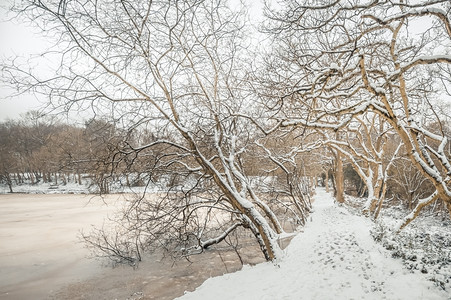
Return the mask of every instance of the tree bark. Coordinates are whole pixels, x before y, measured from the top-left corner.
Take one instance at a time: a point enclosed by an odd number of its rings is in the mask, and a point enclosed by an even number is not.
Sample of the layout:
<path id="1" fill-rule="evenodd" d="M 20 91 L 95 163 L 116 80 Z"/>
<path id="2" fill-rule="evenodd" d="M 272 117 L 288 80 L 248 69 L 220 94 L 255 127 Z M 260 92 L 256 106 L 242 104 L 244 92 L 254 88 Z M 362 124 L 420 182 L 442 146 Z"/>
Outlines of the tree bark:
<path id="1" fill-rule="evenodd" d="M 337 202 L 342 203 L 344 203 L 344 181 L 343 164 L 340 152 L 336 150 L 336 172 L 335 176 L 336 184 L 336 198 Z"/>
<path id="2" fill-rule="evenodd" d="M 329 170 L 326 170 L 325 175 L 326 176 L 325 179 L 325 188 L 327 193 L 329 193 L 330 192 L 329 187 Z"/>

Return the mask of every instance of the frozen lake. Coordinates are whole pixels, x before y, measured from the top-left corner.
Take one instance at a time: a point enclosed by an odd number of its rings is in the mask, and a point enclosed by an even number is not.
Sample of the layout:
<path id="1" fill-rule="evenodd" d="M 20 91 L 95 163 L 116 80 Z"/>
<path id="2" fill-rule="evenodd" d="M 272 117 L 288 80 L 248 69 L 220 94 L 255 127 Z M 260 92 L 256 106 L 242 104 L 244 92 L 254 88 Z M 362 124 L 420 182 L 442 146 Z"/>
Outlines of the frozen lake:
<path id="1" fill-rule="evenodd" d="M 8 194 L 0 196 L 0 299 L 160 299 L 171 299 L 197 287 L 207 278 L 240 269 L 240 265 L 234 251 L 222 251 L 212 250 L 200 256 L 193 257 L 191 262 L 181 261 L 174 265 L 172 261 L 161 261 L 156 258 L 145 260 L 136 271 L 128 267 L 109 268 L 101 266 L 100 262 L 85 258 L 90 254 L 78 238 L 80 230 L 89 231 L 92 225 L 101 225 L 104 219 L 125 201 L 122 195 L 108 195 L 104 203 L 102 199 L 90 195 L 42 194 Z M 250 247 L 243 255 L 246 263 L 255 263 L 263 260 L 261 254 Z"/>
<path id="2" fill-rule="evenodd" d="M 89 195 L 57 195 L 14 194 L 0 196 L 0 297 L 4 299 L 43 299 L 68 282 L 79 281 L 87 278 L 101 271 L 98 262 L 86 259 L 88 252 L 79 241 L 78 236 L 80 229 L 89 230 L 92 225 L 101 225 L 103 220 L 115 205 L 107 206 L 100 198 Z M 115 204 L 121 196 L 108 196 L 107 201 L 111 204 Z"/>

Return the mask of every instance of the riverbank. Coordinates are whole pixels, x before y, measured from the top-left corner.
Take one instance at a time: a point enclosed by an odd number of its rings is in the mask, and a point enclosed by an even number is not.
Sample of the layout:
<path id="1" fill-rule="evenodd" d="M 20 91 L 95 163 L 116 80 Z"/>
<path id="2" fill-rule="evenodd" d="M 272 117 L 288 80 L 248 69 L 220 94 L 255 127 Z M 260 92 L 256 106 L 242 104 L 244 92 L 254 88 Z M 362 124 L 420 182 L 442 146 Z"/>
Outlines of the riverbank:
<path id="1" fill-rule="evenodd" d="M 229 249 L 208 250 L 204 254 L 175 262 L 170 258 L 162 259 L 161 254 L 148 257 L 135 269 L 127 266 L 111 267 L 102 265 L 99 260 L 87 259 L 89 252 L 78 238 L 80 230 L 90 230 L 91 226 L 100 226 L 109 215 L 122 205 L 125 195 L 108 195 L 103 198 L 91 195 L 49 194 L 5 194 L 0 196 L 0 299 L 150 299 L 172 299 L 182 295 L 187 290 L 192 291 L 208 278 L 241 269 L 241 264 L 235 252 Z M 263 256 L 252 242 L 240 249 L 240 254 L 245 263 L 254 264 L 264 261 Z"/>

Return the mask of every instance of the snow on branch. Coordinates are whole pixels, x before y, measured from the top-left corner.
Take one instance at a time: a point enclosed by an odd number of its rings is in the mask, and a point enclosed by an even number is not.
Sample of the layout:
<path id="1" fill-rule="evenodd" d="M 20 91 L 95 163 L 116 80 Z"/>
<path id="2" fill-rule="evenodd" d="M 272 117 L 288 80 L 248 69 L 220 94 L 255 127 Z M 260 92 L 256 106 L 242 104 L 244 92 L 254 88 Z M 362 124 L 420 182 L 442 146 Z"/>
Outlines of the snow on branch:
<path id="1" fill-rule="evenodd" d="M 414 210 L 395 226 L 395 231 L 398 232 L 400 231 L 418 216 L 422 209 L 433 202 L 433 201 L 437 200 L 439 195 L 437 190 L 435 192 L 428 197 L 420 200 L 419 201 Z"/>
<path id="2" fill-rule="evenodd" d="M 374 20 L 378 23 L 384 25 L 403 19 L 411 17 L 417 17 L 431 15 L 438 17 L 443 23 L 445 27 L 446 31 L 451 39 L 451 25 L 447 17 L 447 13 L 443 10 L 439 8 L 435 7 L 424 7 L 417 9 L 411 9 L 405 12 L 397 14 L 385 19 L 381 19 L 373 15 L 366 14 L 361 17 L 364 18 L 369 18 Z"/>
<path id="3" fill-rule="evenodd" d="M 214 238 L 209 239 L 205 241 L 200 241 L 200 245 L 203 249 L 207 249 L 208 247 L 212 245 L 217 244 L 223 240 L 232 232 L 237 228 L 240 226 L 244 226 L 243 225 L 240 221 L 239 223 L 235 223 L 231 226 L 226 229 L 222 234 Z"/>
<path id="4" fill-rule="evenodd" d="M 408 63 L 402 64 L 400 68 L 394 72 L 390 73 L 387 78 L 388 81 L 392 81 L 399 77 L 400 76 L 405 72 L 418 65 L 427 65 L 440 63 L 444 63 L 451 64 L 451 55 L 433 55 L 431 56 L 420 56 Z"/>

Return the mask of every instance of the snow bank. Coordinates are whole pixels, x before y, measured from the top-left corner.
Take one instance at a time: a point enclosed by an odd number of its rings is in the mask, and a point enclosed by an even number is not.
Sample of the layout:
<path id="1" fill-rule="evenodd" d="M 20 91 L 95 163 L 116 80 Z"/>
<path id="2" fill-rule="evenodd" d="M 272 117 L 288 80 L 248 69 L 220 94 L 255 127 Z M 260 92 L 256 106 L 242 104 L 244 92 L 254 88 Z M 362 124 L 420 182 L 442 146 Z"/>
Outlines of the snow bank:
<path id="1" fill-rule="evenodd" d="M 451 289 L 451 235 L 449 234 L 451 227 L 451 220 L 445 216 L 442 217 L 438 216 L 419 216 L 398 234 L 392 229 L 396 226 L 398 218 L 392 216 L 401 215 L 399 211 L 388 210 L 377 222 L 371 232 L 373 238 L 391 252 L 392 257 L 396 258 L 401 260 L 405 267 L 413 272 L 419 272 L 423 273 L 425 277 L 436 285 L 450 293 Z"/>
<path id="2" fill-rule="evenodd" d="M 186 300 L 193 299 L 448 299 L 448 295 L 426 280 L 423 274 L 413 273 L 402 266 L 401 262 L 392 258 L 390 253 L 372 239 L 369 232 L 371 225 L 369 220 L 351 214 L 344 208 L 334 204 L 333 198 L 322 190 L 318 190 L 314 204 L 315 210 L 305 228 L 304 232 L 295 237 L 286 250 L 284 259 L 277 264 L 265 263 L 252 267 L 247 266 L 238 272 L 209 279 L 195 291 L 184 295 L 180 299 Z"/>

